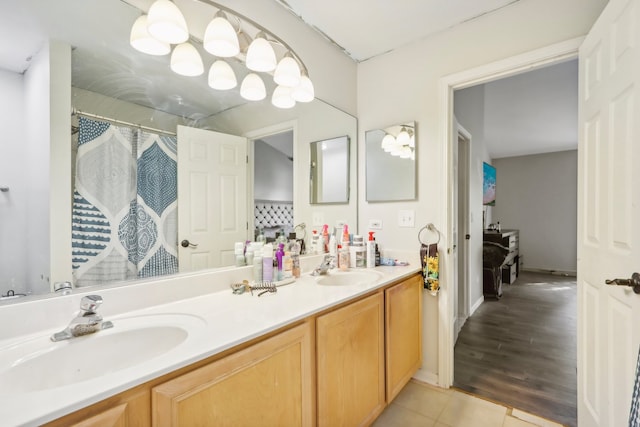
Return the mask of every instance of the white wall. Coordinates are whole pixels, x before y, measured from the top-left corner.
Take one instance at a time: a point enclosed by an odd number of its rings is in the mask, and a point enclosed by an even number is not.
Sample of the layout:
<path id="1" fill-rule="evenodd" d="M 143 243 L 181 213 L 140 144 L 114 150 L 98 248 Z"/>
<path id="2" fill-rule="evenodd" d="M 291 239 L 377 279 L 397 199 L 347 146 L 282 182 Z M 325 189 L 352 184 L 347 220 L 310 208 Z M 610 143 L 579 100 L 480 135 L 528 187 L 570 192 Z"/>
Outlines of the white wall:
<path id="1" fill-rule="evenodd" d="M 486 211 L 488 224 L 491 220 L 491 207 L 482 207 L 483 162 L 491 163 L 485 144 L 484 110 L 484 86 L 479 85 L 454 92 L 454 114 L 459 124 L 471 134 L 470 152 L 469 201 L 469 212 L 471 219 L 469 233 L 471 237 L 468 243 L 469 253 L 469 275 L 470 289 L 469 300 L 472 307 L 477 306 L 483 298 L 482 270 L 483 242 L 483 215 Z"/>
<path id="2" fill-rule="evenodd" d="M 448 196 L 443 189 L 446 166 L 443 161 L 446 157 L 442 151 L 438 120 L 445 120 L 439 114 L 439 81 L 446 76 L 586 34 L 604 5 L 598 0 L 568 0 L 560 2 L 552 0 L 522 0 L 511 5 L 402 48 L 359 64 L 358 69 L 359 168 L 358 182 L 364 183 L 364 134 L 367 130 L 380 128 L 388 124 L 416 120 L 419 128 L 418 139 L 418 199 L 412 202 L 368 204 L 364 199 L 364 189 L 359 189 L 359 224 L 367 224 L 370 218 L 382 219 L 385 227 L 375 235 L 382 248 L 418 249 L 417 233 L 420 226 L 430 222 L 441 228 L 447 219 L 441 217 Z M 438 368 L 438 298 L 424 295 L 423 357 L 423 373 L 426 378 L 437 382 Z M 416 211 L 416 228 L 401 228 L 397 225 L 399 209 L 411 209 Z M 449 288 L 449 279 L 441 276 L 441 286 Z M 450 243 L 444 238 L 440 244 L 445 249 Z M 482 218 L 474 218 L 473 224 L 481 223 Z"/>
<path id="3" fill-rule="evenodd" d="M 0 264 L 0 294 L 6 294 L 10 289 L 16 292 L 26 292 L 27 254 L 28 245 L 26 241 L 27 225 L 27 219 L 28 187 L 27 182 L 28 174 L 26 166 L 26 124 L 24 120 L 24 98 L 23 75 L 0 69 L 0 128 L 2 132 L 0 163 L 0 186 L 8 186 L 11 190 L 5 193 L 0 192 Z"/>
<path id="4" fill-rule="evenodd" d="M 293 161 L 288 158 L 282 153 L 261 140 L 256 140 L 254 143 L 254 200 L 277 201 L 293 201 Z"/>
<path id="5" fill-rule="evenodd" d="M 523 257 L 523 268 L 576 273 L 577 248 L 577 150 L 497 159 L 492 163 L 496 168 L 496 205 L 494 209 L 494 218 L 505 228 L 520 230 L 520 253 Z"/>

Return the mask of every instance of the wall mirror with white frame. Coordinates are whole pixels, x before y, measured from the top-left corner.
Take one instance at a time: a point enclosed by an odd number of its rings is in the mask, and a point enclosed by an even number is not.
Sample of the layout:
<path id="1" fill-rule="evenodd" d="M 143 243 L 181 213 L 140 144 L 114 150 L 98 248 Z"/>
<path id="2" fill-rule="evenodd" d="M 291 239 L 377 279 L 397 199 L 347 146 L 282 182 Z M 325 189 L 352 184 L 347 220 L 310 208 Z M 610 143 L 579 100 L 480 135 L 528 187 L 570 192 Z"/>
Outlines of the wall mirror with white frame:
<path id="1" fill-rule="evenodd" d="M 365 132 L 366 168 L 366 201 L 371 202 L 377 202 L 411 200 L 416 200 L 416 129 L 415 122 L 408 122 L 379 129 L 369 130 Z"/>
<path id="2" fill-rule="evenodd" d="M 317 204 L 348 203 L 349 199 L 349 149 L 350 143 L 349 136 L 342 136 L 334 138 L 312 142 L 310 149 L 310 203 Z"/>
<path id="3" fill-rule="evenodd" d="M 9 4 L 0 17 L 0 26 L 11 29 L 26 42 L 45 36 L 45 45 L 31 46 L 25 43 L 24 51 L 15 57 L 15 64 L 0 63 L 0 88 L 4 88 L 3 110 L 15 110 L 0 120 L 3 130 L 15 140 L 25 139 L 31 142 L 13 150 L 0 165 L 7 174 L 3 178 L 11 189 L 7 215 L 0 232 L 12 244 L 0 246 L 0 294 L 45 294 L 51 292 L 54 282 L 72 280 L 72 242 L 70 222 L 78 131 L 78 115 L 71 115 L 71 109 L 105 118 L 111 123 L 127 122 L 137 129 L 141 125 L 160 132 L 176 133 L 177 125 L 242 136 L 248 144 L 247 191 L 232 195 L 231 199 L 245 199 L 247 224 L 241 224 L 246 231 L 241 240 L 252 238 L 254 225 L 253 164 L 253 141 L 261 137 L 291 130 L 293 143 L 293 224 L 306 223 L 310 229 L 314 210 L 308 201 L 309 142 L 341 135 L 357 138 L 357 119 L 319 99 L 286 109 L 275 108 L 269 96 L 262 101 L 248 102 L 239 95 L 240 83 L 235 90 L 219 91 L 208 87 L 207 73 L 194 77 L 178 76 L 169 69 L 169 56 L 147 56 L 129 46 L 131 26 L 153 1 L 115 0 L 60 1 L 28 0 Z M 175 0 L 176 5 L 199 16 L 194 27 L 196 38 L 204 32 L 204 16 L 214 16 L 216 9 L 207 2 L 188 0 Z M 322 210 L 326 223 L 346 220 L 357 228 L 356 201 Z M 355 144 L 351 144 L 349 181 L 351 186 L 355 186 Z M 202 51 L 205 70 L 216 60 Z M 267 91 L 272 91 L 274 86 L 264 75 Z M 178 235 L 173 237 L 175 246 L 183 239 Z M 57 262 L 61 253 L 69 262 Z M 33 200 L 42 200 L 43 206 L 35 206 Z M 120 284 L 132 283 L 139 278 L 135 277 Z M 177 217 L 188 215 L 175 209 Z M 41 177 L 31 172 L 41 169 Z M 238 72 L 238 84 L 244 75 Z M 50 99 L 46 105 L 38 99 Z"/>

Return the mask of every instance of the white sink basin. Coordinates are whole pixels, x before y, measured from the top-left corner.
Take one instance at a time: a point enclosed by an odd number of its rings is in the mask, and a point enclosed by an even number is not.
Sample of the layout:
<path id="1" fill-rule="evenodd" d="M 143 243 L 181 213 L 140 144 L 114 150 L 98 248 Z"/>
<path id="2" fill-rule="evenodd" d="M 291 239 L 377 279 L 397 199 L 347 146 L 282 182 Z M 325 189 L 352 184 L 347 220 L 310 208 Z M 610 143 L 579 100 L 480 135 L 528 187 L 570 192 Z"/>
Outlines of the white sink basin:
<path id="1" fill-rule="evenodd" d="M 383 274 L 377 271 L 371 270 L 366 270 L 338 271 L 332 270 L 327 275 L 317 276 L 316 281 L 319 285 L 340 286 L 359 285 L 372 284 L 382 279 Z"/>
<path id="2" fill-rule="evenodd" d="M 40 336 L 0 349 L 0 396 L 11 394 L 40 391 L 74 384 L 135 366 L 167 353 L 183 344 L 206 325 L 204 320 L 196 316 L 181 314 L 157 314 L 113 319 L 114 327 L 88 335 L 57 342 L 51 342 L 50 334 Z"/>

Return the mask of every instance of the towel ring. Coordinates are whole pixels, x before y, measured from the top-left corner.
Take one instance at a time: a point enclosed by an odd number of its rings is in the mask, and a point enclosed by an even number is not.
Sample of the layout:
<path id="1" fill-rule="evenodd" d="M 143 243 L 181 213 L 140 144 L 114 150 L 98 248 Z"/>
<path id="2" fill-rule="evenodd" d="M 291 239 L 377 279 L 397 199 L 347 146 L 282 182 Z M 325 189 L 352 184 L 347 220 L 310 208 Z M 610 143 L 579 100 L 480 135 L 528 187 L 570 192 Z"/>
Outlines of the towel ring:
<path id="1" fill-rule="evenodd" d="M 434 244 L 439 244 L 441 239 L 441 235 L 440 231 L 436 228 L 434 224 L 430 223 L 420 229 L 418 233 L 418 239 L 420 243 L 424 245 L 428 245 L 429 244 L 423 242 L 421 238 L 421 233 L 425 230 L 431 231 L 437 233 L 438 237 L 438 241 Z"/>

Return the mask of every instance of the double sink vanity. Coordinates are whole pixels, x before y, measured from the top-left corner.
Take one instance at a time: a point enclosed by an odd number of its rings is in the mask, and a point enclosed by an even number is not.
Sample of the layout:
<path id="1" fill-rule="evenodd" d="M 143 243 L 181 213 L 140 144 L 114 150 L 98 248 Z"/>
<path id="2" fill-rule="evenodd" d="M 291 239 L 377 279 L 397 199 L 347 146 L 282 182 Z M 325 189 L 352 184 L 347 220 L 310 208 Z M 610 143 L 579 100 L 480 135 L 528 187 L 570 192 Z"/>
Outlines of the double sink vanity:
<path id="1" fill-rule="evenodd" d="M 232 268 L 150 280 L 123 287 L 114 287 L 0 306 L 0 316 L 6 328 L 0 346 L 0 417 L 5 425 L 103 426 L 108 425 L 162 426 L 177 425 L 369 425 L 393 399 L 421 365 L 421 314 L 422 284 L 418 259 L 410 259 L 410 265 L 370 269 L 332 270 L 326 275 L 315 277 L 307 273 L 293 283 L 258 297 L 257 292 L 236 295 L 229 286 L 251 276 L 251 268 Z M 94 333 L 53 342 L 50 337 L 64 329 L 78 312 L 83 295 L 98 293 L 105 303 L 97 311 L 114 326 Z M 302 262 L 303 271 L 309 271 L 319 257 L 309 257 Z"/>

